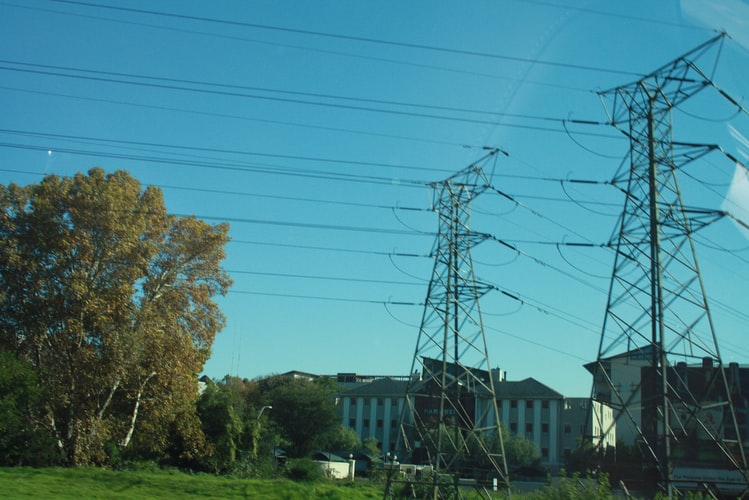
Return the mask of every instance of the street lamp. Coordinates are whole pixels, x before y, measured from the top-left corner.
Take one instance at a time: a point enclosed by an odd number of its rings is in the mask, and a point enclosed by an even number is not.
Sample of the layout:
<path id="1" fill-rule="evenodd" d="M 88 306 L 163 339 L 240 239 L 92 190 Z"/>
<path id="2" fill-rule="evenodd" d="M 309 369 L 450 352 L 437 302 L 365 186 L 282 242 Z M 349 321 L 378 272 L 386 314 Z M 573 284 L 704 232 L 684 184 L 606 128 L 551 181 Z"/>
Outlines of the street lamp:
<path id="1" fill-rule="evenodd" d="M 263 413 L 266 409 L 272 409 L 272 406 L 267 405 L 262 407 L 258 414 L 257 419 L 259 421 Z"/>

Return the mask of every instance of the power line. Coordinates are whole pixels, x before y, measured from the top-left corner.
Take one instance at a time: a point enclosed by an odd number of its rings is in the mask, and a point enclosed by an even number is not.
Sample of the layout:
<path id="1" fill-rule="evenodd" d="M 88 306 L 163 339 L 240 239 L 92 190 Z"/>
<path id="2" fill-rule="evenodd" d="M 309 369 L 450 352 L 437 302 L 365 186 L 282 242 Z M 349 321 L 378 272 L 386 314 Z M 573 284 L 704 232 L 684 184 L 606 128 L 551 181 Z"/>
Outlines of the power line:
<path id="1" fill-rule="evenodd" d="M 375 184 L 391 185 L 396 184 L 403 187 L 416 187 L 423 188 L 427 182 L 410 179 L 352 174 L 336 172 L 295 169 L 287 167 L 272 167 L 250 166 L 246 164 L 216 163 L 161 157 L 148 156 L 67 148 L 55 147 L 54 152 L 76 155 L 123 159 L 163 164 L 189 166 L 222 170 L 259 173 L 330 180 L 334 180 Z M 25 144 L 0 142 L 0 147 L 50 152 L 49 145 L 42 146 Z"/>
<path id="2" fill-rule="evenodd" d="M 387 205 L 358 202 L 351 202 L 318 198 L 312 198 L 265 194 L 223 190 L 179 186 L 165 185 L 155 185 L 159 188 L 177 190 L 225 195 L 233 195 L 247 197 L 253 197 L 278 200 L 324 204 L 354 207 L 370 208 L 392 210 L 417 211 L 431 212 L 432 210 L 428 208 L 406 207 Z"/>
<path id="3" fill-rule="evenodd" d="M 233 294 L 251 295 L 273 297 L 295 299 L 306 299 L 313 300 L 330 301 L 346 303 L 356 303 L 382 305 L 422 306 L 422 303 L 406 301 L 380 300 L 345 297 L 338 297 L 314 295 L 293 294 L 285 293 L 277 293 L 257 291 L 233 290 L 230 289 L 228 293 Z"/>
<path id="4" fill-rule="evenodd" d="M 197 35 L 276 47 L 285 48 L 372 61 L 452 73 L 461 74 L 498 80 L 520 82 L 524 85 L 534 85 L 578 92 L 589 93 L 591 89 L 545 82 L 524 78 L 519 78 L 483 72 L 459 69 L 436 65 L 361 54 L 357 53 L 323 49 L 305 45 L 299 45 L 262 40 L 230 35 L 223 33 L 208 32 L 140 22 L 77 13 L 10 3 L 0 1 L 0 5 L 5 5 L 23 9 L 45 12 L 61 15 L 128 25 L 145 27 L 158 30 Z"/>
<path id="5" fill-rule="evenodd" d="M 681 23 L 671 22 L 661 20 L 623 14 L 608 12 L 600 10 L 583 7 L 575 7 L 568 5 L 562 5 L 540 0 L 520 0 L 520 2 L 527 4 L 532 4 L 571 11 L 587 13 L 596 15 L 621 19 L 626 19 L 634 21 L 684 29 L 691 29 L 703 31 L 714 31 L 709 29 L 693 25 L 689 25 Z"/>
<path id="6" fill-rule="evenodd" d="M 65 71 L 111 77 L 115 77 L 177 84 L 203 86 L 211 88 L 227 89 L 227 94 L 260 99 L 272 99 L 271 97 L 248 94 L 234 94 L 238 90 L 317 98 L 373 104 L 408 107 L 419 109 L 446 111 L 473 114 L 558 122 L 567 121 L 573 123 L 593 125 L 608 125 L 607 123 L 591 120 L 563 120 L 558 118 L 515 113 L 498 112 L 480 109 L 463 108 L 454 106 L 434 105 L 402 101 L 338 95 L 315 92 L 295 91 L 272 88 L 174 78 L 128 73 L 97 70 L 65 66 L 50 65 L 0 59 L 0 63 L 33 68 L 41 68 L 46 70 Z M 342 105 L 309 101 L 291 101 L 306 104 L 338 107 Z M 107 80 L 108 82 L 141 84 L 128 80 Z M 80 75 L 70 75 L 54 72 L 55 76 L 78 78 Z M 386 112 L 378 109 L 353 107 L 353 109 Z M 178 87 L 179 90 L 204 91 L 201 89 L 195 89 Z M 0 69 L 24 71 L 23 69 L 7 68 Z"/>
<path id="7" fill-rule="evenodd" d="M 305 279 L 350 282 L 357 283 L 380 284 L 406 286 L 424 286 L 425 283 L 388 280 L 345 277 L 341 277 L 318 275 L 310 275 L 286 273 L 265 272 L 253 271 L 226 270 L 227 273 L 234 274 L 240 274 L 271 277 L 299 279 Z"/>
<path id="8" fill-rule="evenodd" d="M 379 108 L 281 97 L 243 93 L 235 91 L 194 88 L 171 84 L 117 79 L 104 76 L 96 76 L 62 73 L 50 70 L 20 68 L 5 66 L 0 66 L 0 70 L 101 82 L 129 85 L 144 87 L 224 96 L 251 99 L 265 100 L 284 103 L 318 106 L 357 111 L 370 112 L 400 116 L 487 125 L 503 126 L 542 131 L 567 133 L 562 129 L 520 124 L 510 124 L 484 119 L 442 115 L 411 111 Z M 575 120 L 529 115 L 497 113 L 475 110 L 461 110 L 465 113 L 479 113 L 495 116 L 546 121 L 562 124 L 571 123 L 602 126 L 608 124 L 591 120 Z M 584 133 L 580 131 L 579 135 L 587 135 L 600 137 L 613 138 L 611 134 Z M 436 109 L 440 107 L 414 104 L 400 104 L 409 106 Z M 10 64 L 46 67 L 41 65 L 18 62 L 10 62 Z M 146 78 L 132 74 L 131 78 Z M 202 83 L 202 85 L 222 85 L 216 84 Z M 72 71 L 89 71 L 77 69 Z"/>
<path id="9" fill-rule="evenodd" d="M 409 136 L 374 132 L 347 128 L 332 127 L 279 120 L 253 118 L 241 115 L 189 109 L 157 105 L 150 105 L 112 99 L 94 98 L 94 97 L 17 88 L 4 86 L 0 86 L 0 89 L 17 92 L 80 100 L 92 102 L 111 104 L 147 109 L 192 114 L 202 116 L 207 116 L 253 122 L 331 131 L 349 134 L 354 134 L 432 144 L 456 146 L 466 148 L 480 148 L 481 146 Z M 611 136 L 611 138 L 620 138 L 620 136 Z"/>
<path id="10" fill-rule="evenodd" d="M 389 234 L 407 236 L 435 236 L 434 232 L 394 229 L 347 225 L 326 224 L 316 223 L 310 223 L 291 221 L 278 221 L 262 219 L 211 216 L 195 214 L 185 214 L 175 213 L 174 215 L 180 217 L 196 217 L 203 220 L 209 220 L 223 222 L 290 227 L 309 229 L 360 232 L 379 234 Z"/>
<path id="11" fill-rule="evenodd" d="M 85 141 L 118 145 L 155 147 L 160 149 L 214 153 L 299 161 L 339 164 L 349 166 L 380 167 L 407 170 L 434 172 L 452 172 L 452 170 L 422 167 L 413 165 L 396 164 L 346 159 L 297 155 L 219 148 L 213 148 L 181 144 L 171 144 L 97 137 L 37 132 L 14 129 L 0 129 L 0 133 L 23 136 L 28 136 L 40 138 Z"/>
<path id="12" fill-rule="evenodd" d="M 289 155 L 276 153 L 219 148 L 211 148 L 192 145 L 159 143 L 144 141 L 127 140 L 65 134 L 59 134 L 0 128 L 0 133 L 47 139 L 56 139 L 70 141 L 102 143 L 120 146 L 139 146 L 178 151 L 188 151 L 213 153 L 299 161 L 337 164 L 349 166 L 377 167 L 435 173 L 454 173 L 453 169 L 444 169 L 414 165 L 396 164 L 325 157 L 318 157 L 302 155 Z M 589 179 L 569 178 L 497 173 L 493 177 L 559 183 L 583 184 L 590 185 L 601 184 L 606 185 L 612 182 Z M 28 145 L 27 149 L 67 151 L 52 147 L 48 144 L 43 146 Z M 429 183 L 426 181 L 411 181 L 405 182 L 414 183 L 421 187 Z M 302 170 L 302 173 L 314 172 L 335 175 L 341 175 L 337 173 Z M 503 196 L 507 197 L 516 203 L 520 203 L 511 195 L 499 192 Z M 214 158 L 207 158 L 214 161 L 222 161 L 221 165 L 231 166 L 222 159 Z M 94 155 L 102 153 L 85 151 L 81 153 Z M 158 157 L 152 161 L 173 161 Z M 262 165 L 271 168 L 282 168 L 275 165 Z M 546 199 L 538 196 L 529 195 L 530 198 Z M 379 180 L 385 179 L 391 183 L 393 178 L 379 178 Z M 206 164 L 211 167 L 216 164 Z M 257 163 L 251 166 L 257 168 Z M 514 157 L 508 154 L 509 159 Z M 116 156 L 115 153 L 107 153 Z M 189 157 L 194 158 L 194 154 Z"/>
<path id="13" fill-rule="evenodd" d="M 309 245 L 293 244 L 274 242 L 247 240 L 241 240 L 233 239 L 228 242 L 231 244 L 242 244 L 264 246 L 269 246 L 283 248 L 288 248 L 306 250 L 324 251 L 360 254 L 381 256 L 394 257 L 421 258 L 432 258 L 427 254 L 411 253 L 407 252 L 366 250 L 335 247 Z"/>
<path id="14" fill-rule="evenodd" d="M 51 0 L 53 2 L 148 15 L 242 27 L 328 38 L 424 50 L 468 56 L 504 60 L 572 69 L 641 77 L 644 74 L 628 71 L 582 65 L 578 64 L 539 60 L 474 51 L 412 43 L 333 33 L 268 25 L 231 20 L 204 17 L 117 6 L 104 5 L 86 2 L 69 0 Z"/>

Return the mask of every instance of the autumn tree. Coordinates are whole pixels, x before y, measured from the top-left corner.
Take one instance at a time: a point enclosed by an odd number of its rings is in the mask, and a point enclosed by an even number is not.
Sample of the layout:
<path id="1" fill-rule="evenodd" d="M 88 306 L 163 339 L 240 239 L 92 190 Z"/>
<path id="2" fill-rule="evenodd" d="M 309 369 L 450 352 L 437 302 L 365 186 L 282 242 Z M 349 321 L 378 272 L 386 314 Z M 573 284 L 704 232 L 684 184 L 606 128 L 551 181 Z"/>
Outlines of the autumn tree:
<path id="1" fill-rule="evenodd" d="M 212 297 L 227 292 L 231 280 L 220 267 L 229 233 L 227 224 L 210 225 L 193 217 L 179 217 L 167 214 L 159 188 L 144 188 L 124 170 L 109 174 L 98 168 L 71 178 L 47 176 L 39 184 L 0 186 L 0 347 L 33 366 L 45 388 L 43 421 L 68 464 L 96 463 L 104 460 L 103 445 L 111 442 L 123 450 L 134 445 L 155 451 L 169 449 L 168 437 L 176 433 L 182 437 L 182 455 L 199 454 L 204 442 L 195 410 L 197 377 L 209 355 L 213 339 L 225 321 Z"/>

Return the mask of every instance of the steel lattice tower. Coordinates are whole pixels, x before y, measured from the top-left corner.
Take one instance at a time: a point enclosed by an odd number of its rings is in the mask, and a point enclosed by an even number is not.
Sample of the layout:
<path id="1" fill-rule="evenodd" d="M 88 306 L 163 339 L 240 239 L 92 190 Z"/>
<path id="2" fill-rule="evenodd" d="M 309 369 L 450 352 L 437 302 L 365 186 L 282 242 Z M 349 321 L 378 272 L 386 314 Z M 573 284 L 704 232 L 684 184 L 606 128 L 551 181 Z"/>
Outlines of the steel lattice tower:
<path id="1" fill-rule="evenodd" d="M 712 147 L 672 141 L 672 110 L 713 83 L 694 61 L 718 54 L 724 35 L 718 36 L 638 81 L 600 93 L 611 123 L 630 139 L 630 167 L 616 179 L 618 185 L 626 185 L 624 209 L 614 243 L 615 259 L 597 359 L 590 367 L 594 377 L 592 398 L 613 408 L 618 436 L 629 431 L 633 432 L 653 481 L 670 497 L 675 489 L 699 487 L 696 466 L 730 471 L 737 488 L 747 492 L 747 464 L 742 433 L 746 428 L 746 413 L 737 414 L 738 367 L 724 368 L 691 235 L 718 217 L 720 212 L 690 208 L 683 203 L 677 174 L 683 166 L 711 151 Z M 602 428 L 597 440 L 611 428 Z"/>
<path id="2" fill-rule="evenodd" d="M 458 477 L 489 481 L 497 477 L 499 483 L 509 486 L 494 385 L 498 370 L 491 370 L 479 301 L 492 287 L 477 280 L 471 257 L 471 249 L 487 239 L 488 235 L 472 231 L 470 224 L 470 202 L 489 187 L 489 182 L 480 164 L 495 156 L 497 151 L 493 150 L 482 159 L 445 180 L 431 185 L 434 190 L 434 207 L 439 217 L 439 228 L 432 254 L 434 265 L 429 285 L 412 365 L 396 450 L 400 456 L 414 463 L 429 463 L 435 473 L 422 485 L 435 496 L 451 491 L 458 498 Z M 394 481 L 392 473 L 387 481 L 386 497 Z"/>

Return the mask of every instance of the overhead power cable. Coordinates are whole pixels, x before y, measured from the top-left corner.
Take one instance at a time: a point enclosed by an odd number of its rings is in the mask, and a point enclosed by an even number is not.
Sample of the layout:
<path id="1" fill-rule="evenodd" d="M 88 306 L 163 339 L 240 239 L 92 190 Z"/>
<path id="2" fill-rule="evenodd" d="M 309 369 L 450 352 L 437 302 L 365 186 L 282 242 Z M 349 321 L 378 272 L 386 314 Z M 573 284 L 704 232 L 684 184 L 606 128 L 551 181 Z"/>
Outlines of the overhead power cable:
<path id="1" fill-rule="evenodd" d="M 453 169 L 444 169 L 414 165 L 386 163 L 325 157 L 318 157 L 303 155 L 291 155 L 276 153 L 219 148 L 212 148 L 181 144 L 169 144 L 144 141 L 125 140 L 100 137 L 50 133 L 0 128 L 0 134 L 18 135 L 18 136 L 81 142 L 90 143 L 99 143 L 117 146 L 134 146 L 164 149 L 171 153 L 189 151 L 276 159 L 337 164 L 351 166 L 390 168 L 401 170 L 409 170 L 433 173 L 454 173 Z M 613 183 L 606 181 L 589 179 L 509 174 L 495 172 L 493 177 L 545 182 L 596 185 L 608 185 Z M 29 145 L 29 149 L 38 149 L 63 151 L 58 148 L 54 148 L 47 144 L 38 148 Z M 216 162 L 220 161 L 222 165 L 230 165 L 222 159 L 216 158 L 208 158 Z M 501 194 L 517 204 L 516 196 Z M 425 185 L 427 181 L 410 181 L 418 183 L 419 187 Z M 534 195 L 530 195 L 526 198 L 547 199 Z M 261 165 L 271 168 L 282 168 L 269 165 Z M 189 158 L 196 158 L 192 153 Z M 513 155 L 505 154 L 511 159 Z M 250 167 L 258 167 L 256 163 Z M 391 183 L 393 178 L 388 178 Z"/>
<path id="2" fill-rule="evenodd" d="M 144 27 L 157 30 L 203 36 L 240 42 L 284 48 L 371 61 L 416 68 L 421 68 L 436 71 L 480 77 L 496 80 L 519 82 L 525 85 L 534 85 L 578 92 L 589 93 L 591 89 L 567 85 L 563 85 L 557 82 L 552 83 L 485 72 L 461 69 L 433 64 L 368 55 L 360 52 L 349 52 L 319 48 L 309 45 L 284 43 L 232 35 L 222 32 L 199 31 L 194 29 L 180 28 L 159 24 L 147 23 L 94 15 L 15 4 L 8 2 L 0 2 L 1 5 L 67 16 L 126 25 Z"/>
<path id="3" fill-rule="evenodd" d="M 619 20 L 624 19 L 644 23 L 655 24 L 663 26 L 668 26 L 681 29 L 691 29 L 703 31 L 713 31 L 707 28 L 675 22 L 664 21 L 659 19 L 647 18 L 625 14 L 609 12 L 585 7 L 578 7 L 569 5 L 565 5 L 541 0 L 517 0 L 515 1 L 527 4 L 532 4 L 571 11 L 585 13 L 614 18 Z"/>
<path id="4" fill-rule="evenodd" d="M 507 336 L 525 343 L 559 354 L 564 355 L 583 362 L 589 362 L 589 359 L 552 347 L 545 343 L 537 342 L 531 340 L 526 336 L 513 334 L 505 330 L 502 330 L 491 326 L 485 325 L 484 327 L 488 330 L 493 331 L 502 335 Z"/>
<path id="5" fill-rule="evenodd" d="M 307 245 L 293 244 L 273 242 L 246 240 L 231 239 L 228 244 L 243 244 L 297 249 L 348 253 L 395 257 L 424 258 L 428 259 L 432 257 L 427 254 L 414 253 L 394 251 L 386 252 L 387 251 L 366 250 L 334 247 Z"/>
<path id="6" fill-rule="evenodd" d="M 26 131 L 24 130 L 0 128 L 0 133 L 40 138 L 84 141 L 117 145 L 152 147 L 182 152 L 189 151 L 269 158 L 275 159 L 338 164 L 349 166 L 354 165 L 368 167 L 392 168 L 402 170 L 409 170 L 431 172 L 453 172 L 447 169 L 439 169 L 410 165 L 386 163 L 323 157 L 318 157 L 242 150 L 219 148 L 213 148 L 182 144 L 171 144 L 106 138 L 100 137 Z"/>
<path id="7" fill-rule="evenodd" d="M 50 0 L 58 3 L 67 4 L 163 17 L 167 18 L 188 20 L 264 30 L 291 33 L 319 37 L 400 47 L 460 55 L 502 60 L 588 71 L 640 77 L 645 75 L 635 72 L 583 65 L 579 64 L 540 60 L 475 51 L 380 39 L 358 36 L 268 25 L 233 20 L 212 18 L 118 6 L 104 5 L 88 2 L 69 0 Z"/>
<path id="8" fill-rule="evenodd" d="M 278 278 L 305 279 L 350 282 L 357 283 L 380 284 L 404 286 L 419 286 L 423 287 L 425 283 L 388 280 L 373 279 L 346 277 L 341 277 L 317 275 L 309 275 L 285 273 L 262 272 L 254 271 L 226 270 L 227 273 L 234 274 L 241 274 L 257 276 L 262 276 Z"/>
<path id="9" fill-rule="evenodd" d="M 58 77 L 152 88 L 251 99 L 264 100 L 285 103 L 318 106 L 357 111 L 371 112 L 401 116 L 486 125 L 505 126 L 541 131 L 564 133 L 565 130 L 531 125 L 502 123 L 494 120 L 443 115 L 411 111 L 307 100 L 294 98 L 244 93 L 232 90 L 219 90 L 204 88 L 189 87 L 181 85 L 122 79 L 105 76 L 95 76 L 79 74 L 62 73 L 56 70 L 20 68 L 7 66 L 0 66 L 0 70 L 43 75 Z M 590 120 L 576 120 L 528 115 L 497 113 L 475 110 L 462 110 L 461 113 L 479 113 L 493 116 L 537 120 L 562 124 L 569 123 L 604 126 L 609 124 Z M 579 131 L 579 135 L 584 135 L 611 138 L 616 137 L 609 134 L 585 133 Z M 27 63 L 6 61 L 6 64 L 49 67 Z M 406 106 L 439 109 L 439 107 L 413 104 L 400 104 Z M 221 84 L 203 83 L 198 85 L 215 86 Z M 85 72 L 89 70 L 76 69 L 68 71 Z M 131 75 L 130 78 L 147 78 L 137 75 Z M 453 108 L 454 112 L 459 108 Z"/>
<path id="10" fill-rule="evenodd" d="M 243 121 L 329 131 L 343 133 L 385 138 L 431 144 L 455 146 L 466 148 L 478 148 L 482 146 L 410 136 L 375 132 L 357 129 L 336 127 L 297 122 L 249 117 L 244 115 L 173 107 L 168 106 L 137 103 L 127 100 L 106 99 L 55 92 L 40 91 L 0 85 L 0 89 L 9 91 L 79 100 L 91 102 L 111 104 L 152 110 L 173 112 L 204 116 L 208 116 Z M 612 136 L 612 138 L 620 138 L 620 136 Z"/>
<path id="11" fill-rule="evenodd" d="M 225 162 L 217 163 L 212 163 L 204 161 L 195 161 L 165 157 L 159 157 L 67 148 L 55 147 L 54 152 L 76 155 L 123 159 L 163 164 L 189 166 L 222 170 L 248 172 L 330 180 L 335 180 L 364 183 L 392 185 L 396 182 L 398 186 L 423 188 L 427 183 L 418 180 L 366 175 L 360 175 L 336 172 L 299 169 L 295 169 L 287 167 L 253 166 L 247 164 L 229 163 Z M 0 147 L 50 152 L 49 146 L 32 145 L 28 144 L 0 142 Z"/>
<path id="12" fill-rule="evenodd" d="M 228 294 L 235 294 L 263 296 L 296 299 L 304 299 L 339 302 L 350 303 L 357 303 L 381 305 L 423 306 L 423 303 L 412 302 L 408 301 L 379 300 L 344 297 L 338 297 L 281 293 L 277 293 L 257 291 L 250 291 L 230 289 Z"/>
<path id="13" fill-rule="evenodd" d="M 231 195 L 247 197 L 252 197 L 299 202 L 306 202 L 318 204 L 326 204 L 344 206 L 382 209 L 391 210 L 418 211 L 431 212 L 432 210 L 428 208 L 406 207 L 387 205 L 358 202 L 351 202 L 318 198 L 296 197 L 292 196 L 274 195 L 262 193 L 251 193 L 235 191 L 178 186 L 168 185 L 156 185 L 158 188 L 167 189 L 226 195 Z"/>
<path id="14" fill-rule="evenodd" d="M 413 230 L 406 230 L 347 225 L 324 224 L 316 223 L 310 223 L 291 221 L 279 221 L 258 219 L 231 217 L 210 216 L 199 214 L 186 214 L 174 213 L 179 217 L 196 217 L 203 220 L 210 221 L 251 224 L 301 228 L 310 229 L 359 232 L 408 236 L 427 236 L 434 237 L 437 235 L 433 232 L 421 232 Z"/>
<path id="15" fill-rule="evenodd" d="M 48 70 L 65 71 L 99 76 L 123 78 L 128 80 L 104 80 L 118 83 L 141 84 L 130 79 L 194 86 L 223 89 L 230 95 L 262 99 L 273 99 L 272 97 L 252 94 L 235 94 L 235 91 L 246 91 L 325 99 L 372 104 L 395 106 L 483 115 L 498 117 L 517 118 L 546 121 L 593 125 L 609 125 L 606 123 L 593 120 L 569 119 L 513 113 L 499 112 L 482 109 L 474 109 L 440 105 L 433 105 L 418 103 L 361 97 L 346 96 L 313 92 L 295 91 L 272 88 L 173 78 L 129 73 L 95 70 L 75 67 L 50 65 L 0 59 L 0 64 L 4 64 Z M 298 101 L 294 100 L 290 102 L 337 107 L 342 105 L 312 101 Z M 176 87 L 176 89 L 203 92 L 201 88 Z M 61 76 L 78 78 L 78 74 L 69 75 L 55 72 L 54 76 Z M 384 111 L 373 108 L 364 108 L 354 107 L 353 109 L 363 110 Z M 0 69 L 17 70 L 13 68 L 0 68 Z"/>

